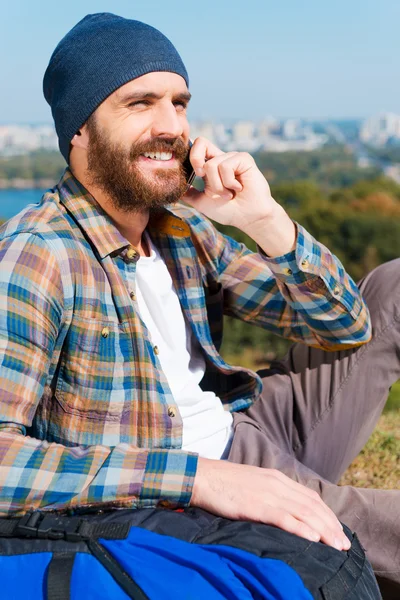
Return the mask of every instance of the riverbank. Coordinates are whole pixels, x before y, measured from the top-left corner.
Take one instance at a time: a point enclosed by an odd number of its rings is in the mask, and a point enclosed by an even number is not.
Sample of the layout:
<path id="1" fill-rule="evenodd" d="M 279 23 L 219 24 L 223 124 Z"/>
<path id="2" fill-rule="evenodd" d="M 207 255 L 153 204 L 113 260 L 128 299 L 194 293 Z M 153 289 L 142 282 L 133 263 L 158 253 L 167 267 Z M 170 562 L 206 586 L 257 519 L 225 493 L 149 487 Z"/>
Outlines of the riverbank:
<path id="1" fill-rule="evenodd" d="M 23 190 L 36 189 L 40 190 L 47 189 L 53 187 L 56 183 L 54 180 L 46 178 L 40 179 L 29 179 L 19 178 L 1 179 L 0 177 L 0 190 Z"/>

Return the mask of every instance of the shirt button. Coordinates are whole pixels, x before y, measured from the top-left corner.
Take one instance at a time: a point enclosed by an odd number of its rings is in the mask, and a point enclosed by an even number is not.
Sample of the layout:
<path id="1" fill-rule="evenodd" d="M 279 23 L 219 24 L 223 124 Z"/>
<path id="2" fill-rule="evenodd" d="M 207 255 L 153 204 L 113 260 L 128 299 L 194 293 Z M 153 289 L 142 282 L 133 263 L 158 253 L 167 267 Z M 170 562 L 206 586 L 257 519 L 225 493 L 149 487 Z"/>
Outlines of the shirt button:
<path id="1" fill-rule="evenodd" d="M 172 418 L 176 416 L 176 411 L 174 407 L 170 406 L 169 408 L 168 406 L 168 416 Z"/>
<path id="2" fill-rule="evenodd" d="M 127 258 L 131 260 L 137 256 L 137 252 L 134 248 L 130 247 L 129 247 L 127 251 Z"/>
<path id="3" fill-rule="evenodd" d="M 103 338 L 107 338 L 109 334 L 109 329 L 108 327 L 104 327 L 102 330 L 101 334 Z"/>
<path id="4" fill-rule="evenodd" d="M 301 265 L 302 267 L 307 268 L 309 265 L 309 261 L 307 259 L 303 259 L 305 260 L 302 260 Z"/>
<path id="5" fill-rule="evenodd" d="M 285 274 L 288 275 L 292 275 L 292 270 L 289 268 L 285 268 L 284 271 Z"/>
<path id="6" fill-rule="evenodd" d="M 337 296 L 341 295 L 341 290 L 339 286 L 335 286 L 334 291 L 333 289 L 333 293 L 336 297 Z"/>
<path id="7" fill-rule="evenodd" d="M 158 346 L 154 346 L 153 350 L 155 355 L 159 355 L 159 350 Z"/>
<path id="8" fill-rule="evenodd" d="M 136 300 L 136 296 L 134 292 L 132 290 L 130 293 L 130 298 L 134 301 Z"/>

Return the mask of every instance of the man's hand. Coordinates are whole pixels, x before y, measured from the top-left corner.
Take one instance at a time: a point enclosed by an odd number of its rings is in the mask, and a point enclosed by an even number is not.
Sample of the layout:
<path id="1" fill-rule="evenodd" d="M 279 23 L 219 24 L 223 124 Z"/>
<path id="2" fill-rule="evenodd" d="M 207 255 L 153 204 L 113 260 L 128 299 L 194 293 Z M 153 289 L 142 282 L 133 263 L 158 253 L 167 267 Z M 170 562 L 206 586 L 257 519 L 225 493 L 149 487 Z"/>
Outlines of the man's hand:
<path id="1" fill-rule="evenodd" d="M 296 237 L 295 225 L 283 209 L 272 197 L 268 183 L 260 171 L 251 155 L 244 152 L 224 152 L 204 138 L 197 138 L 193 144 L 190 154 L 190 160 L 197 176 L 204 178 L 205 184 L 204 192 L 199 192 L 192 186 L 183 198 L 183 200 L 211 219 L 221 224 L 234 226 L 246 233 L 259 244 L 269 256 L 277 256 L 287 253 L 294 248 Z"/>
<path id="2" fill-rule="evenodd" d="M 250 520 L 272 525 L 315 542 L 321 541 L 340 550 L 349 550 L 350 542 L 343 532 L 342 526 L 332 511 L 326 506 L 317 493 L 299 484 L 276 470 L 207 459 L 199 458 L 192 496 L 191 505 L 200 507 L 215 514 L 235 520 Z"/>

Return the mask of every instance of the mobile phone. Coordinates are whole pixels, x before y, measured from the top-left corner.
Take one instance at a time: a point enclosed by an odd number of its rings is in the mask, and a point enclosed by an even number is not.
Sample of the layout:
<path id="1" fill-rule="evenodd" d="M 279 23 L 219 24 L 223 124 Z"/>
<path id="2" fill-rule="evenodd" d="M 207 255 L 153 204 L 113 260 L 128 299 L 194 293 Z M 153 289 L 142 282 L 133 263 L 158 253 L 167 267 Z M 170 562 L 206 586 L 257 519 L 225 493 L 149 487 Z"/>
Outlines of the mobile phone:
<path id="1" fill-rule="evenodd" d="M 190 161 L 190 150 L 193 144 L 191 140 L 189 140 L 189 151 L 186 159 L 183 164 L 183 167 L 185 171 L 188 188 L 192 185 L 196 176 L 195 172 L 192 165 Z"/>
<path id="2" fill-rule="evenodd" d="M 205 188 L 205 181 L 203 178 L 197 177 L 189 158 L 190 154 L 190 150 L 193 144 L 193 142 L 189 139 L 189 152 L 187 157 L 183 164 L 183 167 L 185 171 L 186 175 L 187 186 L 187 190 L 192 186 L 196 188 L 198 191 L 203 192 Z"/>

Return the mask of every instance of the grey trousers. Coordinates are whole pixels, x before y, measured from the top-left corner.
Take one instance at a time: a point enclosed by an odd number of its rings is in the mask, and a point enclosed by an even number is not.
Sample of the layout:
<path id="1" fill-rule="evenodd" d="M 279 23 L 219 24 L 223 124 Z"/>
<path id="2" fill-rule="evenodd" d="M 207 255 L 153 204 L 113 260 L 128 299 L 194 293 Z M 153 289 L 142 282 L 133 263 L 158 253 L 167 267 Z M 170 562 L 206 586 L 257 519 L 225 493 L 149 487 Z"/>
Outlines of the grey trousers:
<path id="1" fill-rule="evenodd" d="M 228 459 L 233 462 L 278 469 L 293 479 L 317 491 L 341 520 L 357 533 L 375 570 L 384 598 L 400 600 L 400 481 L 397 490 L 375 490 L 336 485 L 341 476 L 366 443 L 384 407 L 391 385 L 400 378 L 400 258 L 375 268 L 358 284 L 370 310 L 373 327 L 373 338 L 369 343 L 356 349 L 332 353 L 307 347 L 301 344 L 294 344 L 284 359 L 273 363 L 270 369 L 261 372 L 264 385 L 262 395 L 249 410 L 234 414 L 234 436 Z"/>

